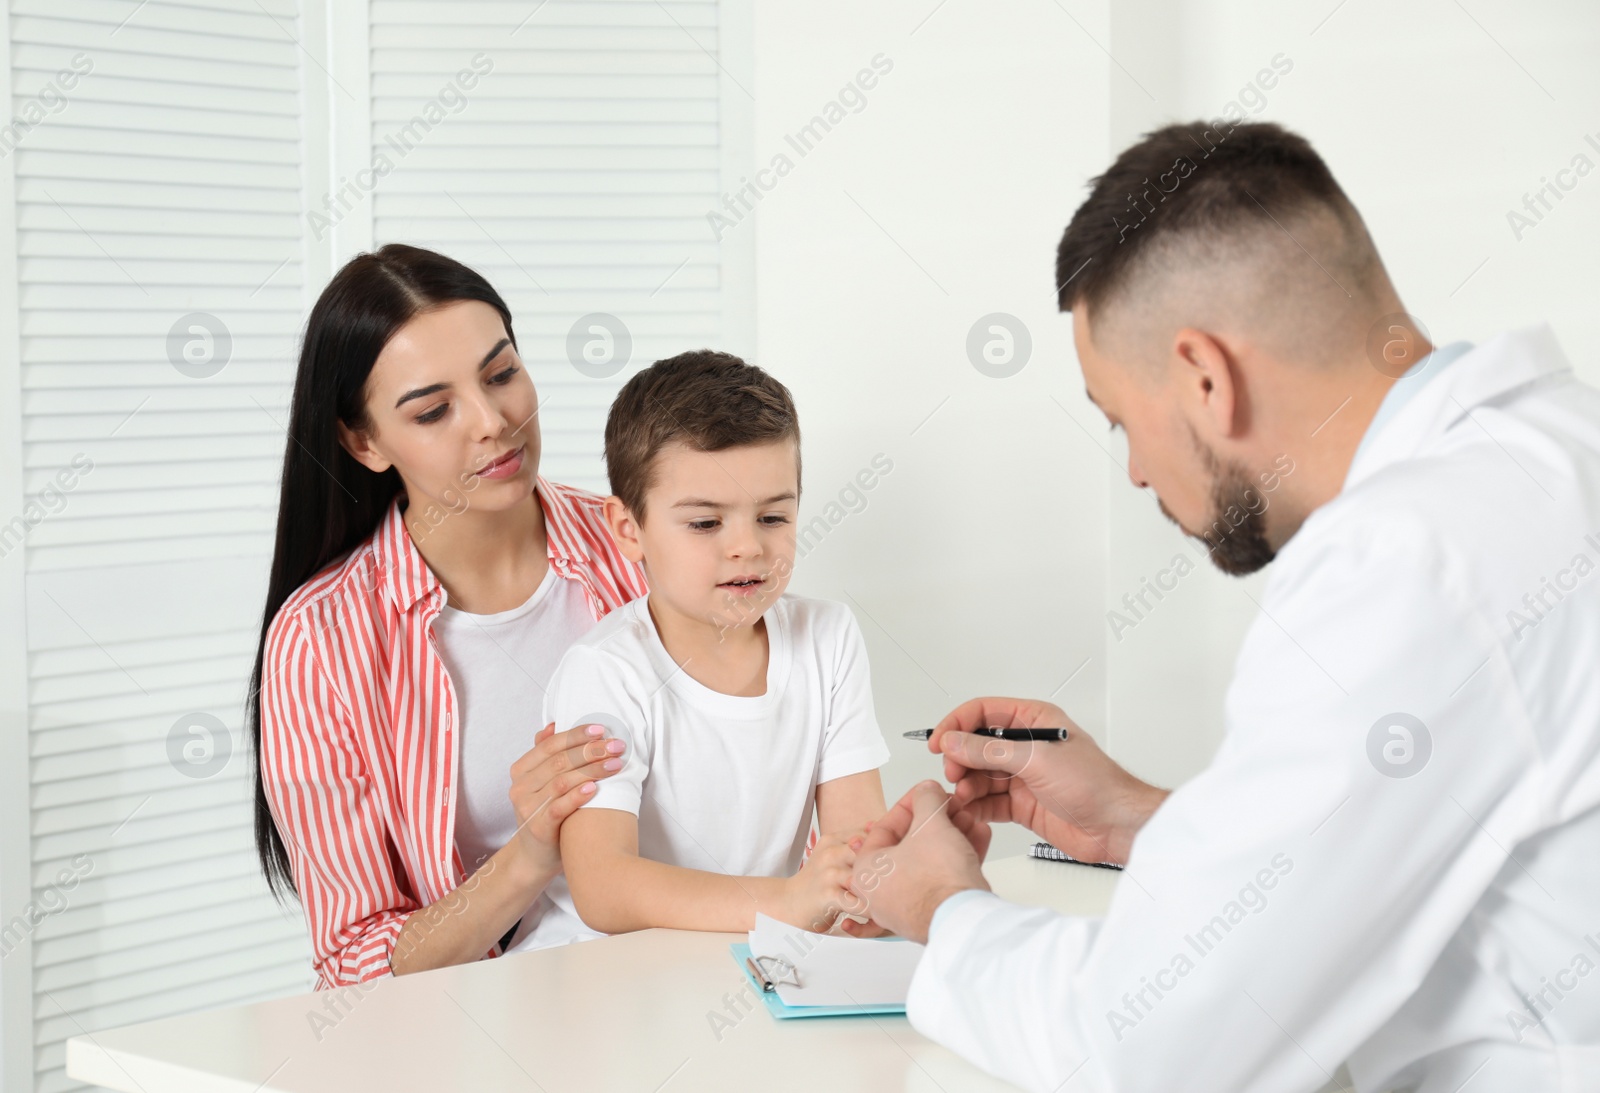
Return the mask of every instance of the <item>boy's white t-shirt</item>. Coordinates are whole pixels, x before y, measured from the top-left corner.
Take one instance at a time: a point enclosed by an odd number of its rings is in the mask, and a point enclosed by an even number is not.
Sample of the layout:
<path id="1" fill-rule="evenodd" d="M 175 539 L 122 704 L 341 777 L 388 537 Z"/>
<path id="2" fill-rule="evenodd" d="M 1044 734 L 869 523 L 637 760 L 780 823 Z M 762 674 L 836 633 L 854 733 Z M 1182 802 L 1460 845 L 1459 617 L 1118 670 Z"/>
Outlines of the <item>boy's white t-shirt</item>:
<path id="1" fill-rule="evenodd" d="M 708 689 L 679 668 L 661 642 L 643 596 L 612 612 L 566 652 L 551 681 L 541 722 L 555 721 L 558 732 L 583 723 L 603 723 L 628 744 L 623 770 L 598 782 L 595 796 L 582 807 L 619 809 L 638 816 L 639 856 L 674 865 L 738 876 L 789 876 L 799 870 L 807 844 L 818 784 L 883 766 L 890 756 L 875 717 L 865 645 L 852 613 L 841 603 L 785 594 L 764 615 L 770 650 L 765 693 L 756 697 L 731 696 Z M 578 918 L 563 876 L 546 891 L 555 906 L 518 948 L 535 948 L 598 935 Z"/>

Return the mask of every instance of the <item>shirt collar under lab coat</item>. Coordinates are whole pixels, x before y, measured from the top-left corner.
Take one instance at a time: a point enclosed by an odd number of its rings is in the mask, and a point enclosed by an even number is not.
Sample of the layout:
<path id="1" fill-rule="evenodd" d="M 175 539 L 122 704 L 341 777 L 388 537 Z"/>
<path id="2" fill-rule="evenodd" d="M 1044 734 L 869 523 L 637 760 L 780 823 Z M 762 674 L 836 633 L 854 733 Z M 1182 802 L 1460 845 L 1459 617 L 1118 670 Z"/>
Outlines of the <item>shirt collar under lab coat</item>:
<path id="1" fill-rule="evenodd" d="M 1460 342 L 1437 351 L 1416 370 L 1391 388 L 1357 449 L 1343 486 L 1348 489 L 1387 465 L 1412 456 L 1464 416 L 1511 391 L 1553 375 L 1570 372 L 1571 366 L 1547 323 L 1501 334 L 1480 346 L 1458 349 Z M 1442 362 L 1435 359 L 1450 351 L 1458 351 Z M 1396 391 L 1402 383 L 1410 385 L 1397 396 Z"/>
<path id="2" fill-rule="evenodd" d="M 1440 371 L 1473 348 L 1471 342 L 1459 341 L 1432 350 L 1403 373 L 1390 388 L 1369 424 L 1357 449 L 1355 458 L 1359 458 L 1361 451 L 1417 392 L 1437 377 Z"/>

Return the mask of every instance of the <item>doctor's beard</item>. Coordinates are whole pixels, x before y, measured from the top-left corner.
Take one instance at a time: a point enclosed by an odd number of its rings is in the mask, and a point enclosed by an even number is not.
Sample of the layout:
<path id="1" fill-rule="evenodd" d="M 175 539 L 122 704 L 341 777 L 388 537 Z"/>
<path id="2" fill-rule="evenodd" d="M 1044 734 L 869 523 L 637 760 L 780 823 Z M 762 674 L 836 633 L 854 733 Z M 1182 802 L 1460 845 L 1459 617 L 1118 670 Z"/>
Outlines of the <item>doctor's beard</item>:
<path id="1" fill-rule="evenodd" d="M 1191 440 L 1211 480 L 1211 512 L 1206 529 L 1196 532 L 1185 527 L 1158 497 L 1159 510 L 1183 531 L 1206 545 L 1213 564 L 1225 574 L 1240 576 L 1256 572 L 1271 562 L 1276 553 L 1267 540 L 1264 517 L 1269 500 L 1240 464 L 1222 461 L 1202 443 L 1193 428 L 1189 427 Z"/>

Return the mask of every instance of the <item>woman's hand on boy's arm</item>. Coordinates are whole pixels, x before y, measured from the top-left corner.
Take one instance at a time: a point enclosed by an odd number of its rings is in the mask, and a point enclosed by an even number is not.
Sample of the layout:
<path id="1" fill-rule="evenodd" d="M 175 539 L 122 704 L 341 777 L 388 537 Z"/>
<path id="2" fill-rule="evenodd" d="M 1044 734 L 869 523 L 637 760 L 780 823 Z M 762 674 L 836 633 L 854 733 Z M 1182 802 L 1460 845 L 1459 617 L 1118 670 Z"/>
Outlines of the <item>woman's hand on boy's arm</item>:
<path id="1" fill-rule="evenodd" d="M 509 798 L 519 821 L 515 842 L 533 878 L 530 883 L 536 896 L 561 869 L 560 830 L 564 822 L 592 797 L 599 781 L 613 776 L 621 765 L 625 742 L 604 737 L 604 726 L 580 725 L 558 735 L 552 722 L 535 734 L 535 746 L 511 764 Z M 616 769 L 607 769 L 607 763 L 616 763 Z"/>

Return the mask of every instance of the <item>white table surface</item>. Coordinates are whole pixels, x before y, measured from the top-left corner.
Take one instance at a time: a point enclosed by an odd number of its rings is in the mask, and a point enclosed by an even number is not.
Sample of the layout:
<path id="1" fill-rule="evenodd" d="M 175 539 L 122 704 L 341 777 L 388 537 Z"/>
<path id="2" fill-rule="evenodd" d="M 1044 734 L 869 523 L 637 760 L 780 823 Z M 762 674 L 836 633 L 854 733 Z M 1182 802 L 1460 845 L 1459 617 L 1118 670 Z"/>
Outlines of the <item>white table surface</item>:
<path id="1" fill-rule="evenodd" d="M 727 999 L 745 994 L 747 982 L 727 950 L 744 935 L 650 930 L 324 992 L 284 998 L 72 1037 L 66 1046 L 69 1077 L 126 1093 L 347 1093 L 450 1090 L 612 1093 L 830 1092 L 987 1093 L 1012 1089 L 921 1036 L 900 1016 L 773 1020 L 759 1004 L 719 1037 L 708 1014 L 727 1016 Z M 996 893 L 1014 901 L 1079 914 L 1103 913 L 1120 873 L 1017 856 L 987 863 L 984 871 Z M 336 1024 L 311 1021 L 313 1012 Z"/>
<path id="2" fill-rule="evenodd" d="M 760 1005 L 718 1036 L 708 1013 L 727 1015 L 726 998 L 744 994 L 747 983 L 727 949 L 743 935 L 650 930 L 324 992 L 291 997 L 77 1036 L 68 1040 L 66 1064 L 69 1077 L 127 1093 L 330 1093 L 415 1090 L 657 1093 L 721 1090 L 958 1093 L 1011 1089 L 922 1037 L 900 1016 L 773 1020 Z M 1119 877 L 1114 871 L 1014 857 L 984 866 L 993 889 L 1009 899 L 1075 913 L 1101 914 Z M 331 1028 L 309 1019 L 312 1012 L 337 1021 Z"/>

